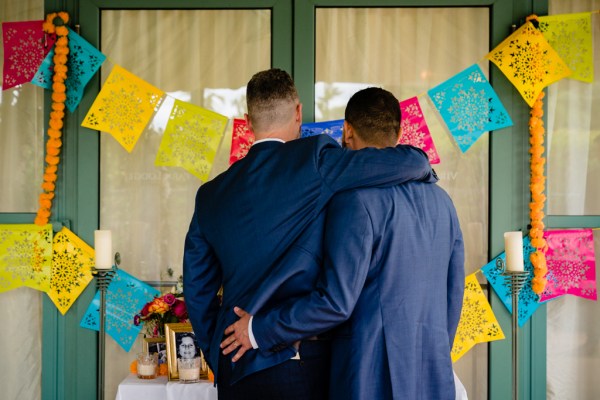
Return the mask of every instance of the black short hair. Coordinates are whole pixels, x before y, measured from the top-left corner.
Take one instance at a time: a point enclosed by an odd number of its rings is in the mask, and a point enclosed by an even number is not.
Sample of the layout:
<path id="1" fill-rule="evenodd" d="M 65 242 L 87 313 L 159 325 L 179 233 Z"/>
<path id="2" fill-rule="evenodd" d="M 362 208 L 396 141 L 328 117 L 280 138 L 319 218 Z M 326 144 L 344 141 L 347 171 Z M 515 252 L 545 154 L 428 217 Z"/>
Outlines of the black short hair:
<path id="1" fill-rule="evenodd" d="M 400 129 L 401 117 L 401 113 L 398 99 L 390 92 L 381 88 L 373 87 L 369 87 L 355 93 L 350 99 L 346 107 L 345 114 L 345 119 L 354 129 L 361 139 L 370 144 L 378 144 L 384 146 L 388 146 L 394 144 L 398 139 L 398 133 Z"/>

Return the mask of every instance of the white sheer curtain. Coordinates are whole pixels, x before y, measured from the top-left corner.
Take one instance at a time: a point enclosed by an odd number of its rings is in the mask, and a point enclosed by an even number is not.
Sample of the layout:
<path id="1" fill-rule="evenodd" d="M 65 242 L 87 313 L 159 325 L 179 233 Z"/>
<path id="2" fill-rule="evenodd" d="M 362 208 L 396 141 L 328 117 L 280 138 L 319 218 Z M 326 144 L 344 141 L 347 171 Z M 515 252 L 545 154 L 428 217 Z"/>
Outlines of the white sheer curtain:
<path id="1" fill-rule="evenodd" d="M 174 98 L 207 108 L 230 117 L 243 117 L 245 105 L 245 84 L 255 72 L 269 68 L 271 64 L 271 16 L 269 10 L 138 10 L 134 11 L 106 10 L 102 12 L 102 51 L 110 60 L 102 68 L 102 78 L 107 78 L 113 62 L 168 93 L 168 97 L 156 116 L 142 135 L 132 153 L 127 153 L 109 134 L 103 133 L 101 143 L 101 181 L 100 216 L 101 228 L 113 230 L 113 248 L 121 253 L 123 259 L 122 268 L 142 280 L 173 280 L 182 273 L 183 244 L 193 209 L 195 194 L 201 183 L 197 178 L 180 168 L 155 167 L 154 162 Z M 141 348 L 141 339 L 128 354 L 112 340 L 107 340 L 107 398 L 114 398 L 118 384 L 128 373 L 130 363 Z M 211 175 L 216 175 L 227 168 L 231 137 L 230 132 L 223 141 Z M 170 279 L 166 274 L 168 267 L 173 269 L 175 277 Z"/>
<path id="2" fill-rule="evenodd" d="M 600 14 L 592 14 L 592 24 L 594 49 L 595 79 L 594 83 L 587 83 L 570 79 L 564 79 L 549 87 L 547 99 L 548 109 L 548 215 L 600 215 L 600 186 L 598 177 L 600 173 L 600 116 L 597 111 L 600 98 L 600 53 L 597 48 L 600 41 Z M 562 14 L 593 11 L 600 9 L 600 0 L 550 0 L 549 14 Z"/>
<path id="3" fill-rule="evenodd" d="M 0 92 L 0 188 L 0 212 L 35 212 L 37 208 L 37 199 L 41 189 L 44 149 L 43 89 L 29 84 Z M 4 346 L 3 361 L 0 365 L 0 387 L 2 391 L 1 398 L 8 400 L 36 400 L 41 398 L 41 368 L 42 292 L 23 287 L 0 294 L 0 320 L 2 324 L 0 331 L 0 342 Z M 3 0 L 0 4 L 0 22 L 12 22 L 44 19 L 44 0 Z M 3 64 L 4 46 L 0 50 L 0 64 Z"/>
<path id="4" fill-rule="evenodd" d="M 567 79 L 560 81 L 549 88 L 547 98 L 548 110 L 548 215 L 600 215 L 600 117 L 598 107 L 600 96 L 600 14 L 592 14 L 592 24 L 594 45 L 595 83 L 585 83 Z M 597 372 L 600 368 L 600 321 L 598 317 L 600 306 L 597 302 L 569 296 L 565 296 L 547 303 L 547 399 L 552 400 L 588 400 L 597 399 L 600 392 L 600 382 L 597 378 Z M 562 14 L 600 10 L 600 0 L 549 0 L 549 14 Z M 594 230 L 596 257 L 600 254 L 600 231 Z"/>
<path id="5" fill-rule="evenodd" d="M 461 153 L 427 99 L 426 91 L 481 60 L 489 51 L 489 11 L 485 8 L 318 8 L 316 14 L 316 115 L 319 120 L 343 119 L 346 102 L 355 91 L 368 86 L 380 86 L 392 92 L 401 101 L 417 95 L 442 162 L 434 167 L 440 177 L 440 184 L 451 196 L 457 209 L 465 239 L 466 255 L 466 274 L 472 273 L 487 263 L 488 207 L 488 135 L 484 134 L 466 154 Z M 477 345 L 453 366 L 472 399 L 487 398 L 487 345 Z M 487 72 L 487 63 L 481 63 L 480 67 Z"/>

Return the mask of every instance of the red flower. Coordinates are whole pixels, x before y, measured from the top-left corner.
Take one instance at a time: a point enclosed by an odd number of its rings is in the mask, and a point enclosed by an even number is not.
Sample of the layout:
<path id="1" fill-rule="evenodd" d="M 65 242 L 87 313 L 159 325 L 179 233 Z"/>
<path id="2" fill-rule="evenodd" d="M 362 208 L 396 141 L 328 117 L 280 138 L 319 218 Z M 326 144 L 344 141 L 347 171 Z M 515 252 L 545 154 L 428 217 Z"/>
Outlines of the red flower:
<path id="1" fill-rule="evenodd" d="M 172 306 L 175 302 L 176 298 L 173 293 L 168 293 L 163 296 L 163 300 L 167 305 Z"/>
<path id="2" fill-rule="evenodd" d="M 187 319 L 188 315 L 186 306 L 184 302 L 178 299 L 176 299 L 172 307 L 172 311 L 175 316 L 181 320 L 186 319 Z"/>
<path id="3" fill-rule="evenodd" d="M 139 326 L 140 322 L 140 316 L 136 314 L 134 317 L 134 324 L 135 326 Z"/>
<path id="4" fill-rule="evenodd" d="M 149 312 L 149 309 L 151 302 L 150 302 L 146 304 L 145 305 L 139 314 L 143 317 L 147 316 Z"/>

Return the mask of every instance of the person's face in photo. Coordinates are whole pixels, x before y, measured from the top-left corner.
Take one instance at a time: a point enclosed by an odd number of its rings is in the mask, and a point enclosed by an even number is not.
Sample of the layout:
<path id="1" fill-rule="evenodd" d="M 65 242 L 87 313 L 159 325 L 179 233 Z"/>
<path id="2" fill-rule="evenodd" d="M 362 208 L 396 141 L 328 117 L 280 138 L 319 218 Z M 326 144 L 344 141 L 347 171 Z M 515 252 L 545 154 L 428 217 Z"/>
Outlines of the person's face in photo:
<path id="1" fill-rule="evenodd" d="M 190 359 L 195 357 L 196 355 L 196 350 L 194 342 L 192 338 L 188 336 L 182 338 L 179 348 L 179 353 L 181 358 L 186 359 Z"/>

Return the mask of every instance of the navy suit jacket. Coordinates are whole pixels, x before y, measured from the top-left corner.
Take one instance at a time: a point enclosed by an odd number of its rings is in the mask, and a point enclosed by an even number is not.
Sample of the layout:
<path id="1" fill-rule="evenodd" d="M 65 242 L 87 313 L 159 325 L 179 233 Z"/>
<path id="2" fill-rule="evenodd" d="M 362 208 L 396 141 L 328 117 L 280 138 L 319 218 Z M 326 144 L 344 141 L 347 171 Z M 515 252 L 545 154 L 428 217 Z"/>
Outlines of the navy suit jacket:
<path id="1" fill-rule="evenodd" d="M 455 399 L 455 389 L 450 353 L 461 312 L 464 288 L 464 252 L 462 235 L 454 206 L 446 193 L 435 184 L 412 182 L 392 187 L 356 190 L 336 195 L 328 207 L 324 247 L 324 269 L 313 292 L 303 297 L 257 313 L 253 319 L 253 331 L 261 352 L 276 351 L 284 344 L 325 331 L 341 323 L 334 331 L 332 346 L 332 367 L 330 399 Z M 320 246 L 314 246 L 315 257 L 319 257 Z"/>
<path id="2" fill-rule="evenodd" d="M 399 146 L 382 150 L 368 149 L 353 151 L 343 149 L 326 134 L 285 143 L 270 141 L 254 145 L 245 158 L 237 162 L 213 180 L 201 186 L 197 192 L 195 209 L 185 241 L 183 272 L 185 298 L 196 339 L 216 375 L 220 350 L 219 346 L 225 328 L 238 318 L 233 312 L 234 306 L 250 309 L 249 303 L 276 264 L 302 234 L 306 235 L 311 223 L 317 219 L 334 193 L 358 187 L 383 185 L 417 179 L 428 181 L 437 181 L 423 151 L 410 146 Z M 290 358 L 295 353 L 289 349 L 267 355 L 252 351 L 234 365 L 234 381 L 248 374 L 274 365 Z M 264 288 L 264 293 L 285 297 L 287 293 L 276 287 Z M 224 291 L 220 308 L 217 293 L 222 284 Z M 252 302 L 257 307 L 263 306 L 267 297 Z M 293 272 L 299 277 L 303 274 L 302 270 Z"/>

